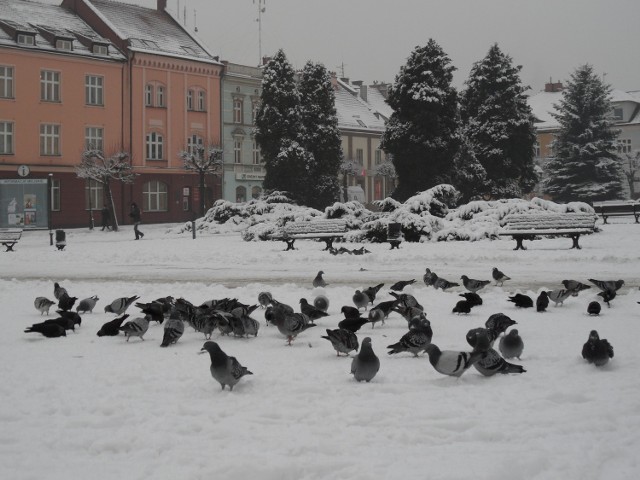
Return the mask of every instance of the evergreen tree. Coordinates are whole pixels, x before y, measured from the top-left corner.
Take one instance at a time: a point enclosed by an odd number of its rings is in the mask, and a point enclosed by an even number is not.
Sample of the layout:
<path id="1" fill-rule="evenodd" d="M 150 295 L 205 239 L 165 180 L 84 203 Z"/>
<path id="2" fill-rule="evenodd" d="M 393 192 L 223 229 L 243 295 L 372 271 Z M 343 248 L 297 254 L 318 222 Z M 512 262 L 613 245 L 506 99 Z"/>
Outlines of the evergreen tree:
<path id="1" fill-rule="evenodd" d="M 454 172 L 452 176 L 452 185 L 460 192 L 459 203 L 467 203 L 472 200 L 476 200 L 488 193 L 487 186 L 488 183 L 486 171 L 477 159 L 473 149 L 468 139 L 463 138 L 460 147 L 453 160 L 454 166 Z"/>
<path id="2" fill-rule="evenodd" d="M 381 148 L 387 153 L 393 155 L 393 163 L 397 173 L 398 185 L 392 196 L 398 200 L 403 201 L 417 193 L 439 184 L 450 182 L 453 167 L 452 160 L 457 150 L 459 139 L 456 133 L 458 116 L 457 109 L 457 92 L 451 85 L 454 69 L 449 58 L 434 40 L 430 39 L 425 47 L 416 47 L 409 57 L 407 63 L 401 69 L 389 91 L 387 102 L 394 110 L 382 138 Z"/>
<path id="3" fill-rule="evenodd" d="M 553 116 L 560 122 L 560 128 L 554 143 L 555 156 L 546 166 L 547 179 L 543 190 L 558 202 L 577 201 L 589 202 L 623 198 L 622 186 L 623 178 L 619 161 L 616 160 L 616 141 L 619 131 L 613 129 L 611 118 L 612 106 L 610 98 L 611 87 L 595 74 L 591 65 L 586 64 L 574 70 L 559 103 L 555 107 L 557 111 Z"/>
<path id="4" fill-rule="evenodd" d="M 290 146 L 300 138 L 302 125 L 301 121 L 300 98 L 296 83 L 294 70 L 287 60 L 283 51 L 279 50 L 265 66 L 263 72 L 261 103 L 256 116 L 254 135 L 261 152 L 264 161 L 266 173 L 263 184 L 264 190 L 283 190 L 289 192 L 295 200 L 299 200 L 298 190 L 291 191 L 290 187 L 299 185 L 301 179 L 295 176 L 297 172 L 303 171 L 305 167 L 291 163 L 299 160 L 299 155 L 288 157 L 287 152 L 291 152 Z"/>
<path id="5" fill-rule="evenodd" d="M 534 153 L 535 133 L 532 114 L 524 93 L 528 88 L 523 87 L 519 75 L 522 66 L 513 66 L 511 56 L 504 54 L 495 43 L 484 58 L 473 65 L 465 89 L 461 94 L 460 109 L 463 136 L 469 140 L 478 161 L 486 171 L 485 193 L 499 198 L 518 197 L 531 191 L 537 181 L 537 176 L 534 169 Z"/>
<path id="6" fill-rule="evenodd" d="M 341 144 L 341 138 L 335 105 L 335 94 L 331 82 L 331 78 L 324 65 L 307 62 L 301 74 L 299 89 L 301 103 L 302 129 L 301 143 L 313 157 L 305 184 L 303 195 L 303 204 L 321 210 L 332 204 L 339 199 L 340 190 L 338 176 L 342 157 Z"/>

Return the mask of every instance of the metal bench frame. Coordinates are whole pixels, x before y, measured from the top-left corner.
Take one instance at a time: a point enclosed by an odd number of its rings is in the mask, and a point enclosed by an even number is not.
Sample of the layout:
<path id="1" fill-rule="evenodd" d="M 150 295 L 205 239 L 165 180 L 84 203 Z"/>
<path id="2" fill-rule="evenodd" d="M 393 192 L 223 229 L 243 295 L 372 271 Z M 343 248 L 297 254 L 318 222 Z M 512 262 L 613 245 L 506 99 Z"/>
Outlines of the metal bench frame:
<path id="1" fill-rule="evenodd" d="M 601 216 L 605 225 L 609 216 L 635 216 L 635 223 L 640 223 L 640 203 L 636 202 L 614 202 L 608 201 L 606 202 L 594 202 L 593 207 L 597 214 Z"/>
<path id="2" fill-rule="evenodd" d="M 315 220 L 304 222 L 291 222 L 285 225 L 280 232 L 271 235 L 270 238 L 274 240 L 281 240 L 287 243 L 287 247 L 285 251 L 295 250 L 294 244 L 296 239 L 322 239 L 325 243 L 327 247 L 322 250 L 331 250 L 335 239 L 344 237 L 347 231 L 346 221 L 342 220 L 328 220 Z"/>
<path id="3" fill-rule="evenodd" d="M 523 245 L 523 240 L 534 240 L 538 237 L 547 236 L 545 237 L 566 236 L 572 238 L 572 245 L 571 249 L 581 249 L 579 242 L 579 236 L 594 233 L 595 227 L 596 215 L 575 213 L 558 213 L 556 214 L 512 214 L 505 217 L 506 224 L 499 236 L 511 236 L 516 242 L 516 248 L 513 250 L 527 250 Z M 562 227 L 557 227 L 558 224 L 562 224 Z"/>
<path id="4" fill-rule="evenodd" d="M 13 248 L 15 244 L 17 244 L 21 237 L 23 230 L 21 229 L 0 229 L 0 244 L 6 247 L 6 252 L 10 251 L 14 251 Z"/>

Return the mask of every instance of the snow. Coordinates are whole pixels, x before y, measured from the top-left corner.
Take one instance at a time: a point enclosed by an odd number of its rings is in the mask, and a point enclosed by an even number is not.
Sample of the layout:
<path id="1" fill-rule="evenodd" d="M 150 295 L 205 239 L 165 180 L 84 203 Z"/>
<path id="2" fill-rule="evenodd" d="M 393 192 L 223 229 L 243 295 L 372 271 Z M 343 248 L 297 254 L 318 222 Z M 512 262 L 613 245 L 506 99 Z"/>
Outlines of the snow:
<path id="1" fill-rule="evenodd" d="M 566 237 L 529 242 L 527 251 L 514 252 L 512 241 L 402 243 L 399 250 L 389 250 L 389 244 L 367 244 L 368 255 L 332 255 L 322 250 L 324 243 L 298 240 L 295 251 L 285 252 L 283 242 L 244 242 L 238 233 L 167 233 L 167 225 L 141 225 L 145 238 L 136 242 L 130 225 L 113 232 L 67 229 L 67 247 L 62 252 L 49 245 L 48 231 L 26 231 L 12 253 L 0 252 L 0 299 L 4 313 L 0 350 L 2 411 L 0 415 L 0 479 L 126 478 L 329 479 L 514 479 L 637 479 L 640 418 L 638 414 L 640 313 L 638 227 L 631 219 L 615 219 L 607 226 L 598 221 L 601 232 L 581 238 L 582 251 L 569 250 Z M 426 356 L 387 355 L 385 346 L 396 342 L 406 331 L 406 320 L 392 313 L 384 325 L 364 326 L 357 337 L 369 336 L 382 367 L 371 383 L 356 383 L 349 373 L 351 358 L 337 357 L 329 342 L 321 338 L 327 328 L 336 328 L 341 305 L 350 305 L 354 290 L 414 278 L 418 281 L 404 290 L 424 305 L 434 332 L 433 342 L 444 349 L 470 351 L 464 336 L 469 329 L 483 326 L 489 315 L 501 311 L 515 320 L 526 347 L 519 363 L 527 369 L 526 374 L 484 377 L 472 368 L 459 379 L 442 376 L 431 367 Z M 240 339 L 214 334 L 213 339 L 255 374 L 243 378 L 233 391 L 222 391 L 209 375 L 209 357 L 198 354 L 205 338 L 188 327 L 176 345 L 160 349 L 163 328 L 153 322 L 143 340 L 95 336 L 101 325 L 115 316 L 103 312 L 103 307 L 119 296 L 139 295 L 144 303 L 170 294 L 197 303 L 229 296 L 254 305 L 261 290 L 299 310 L 299 299 L 327 295 L 330 315 L 299 336 L 290 348 L 274 326 L 267 326 L 261 309 L 252 314 L 262 324 L 257 338 Z M 50 339 L 22 332 L 25 327 L 44 319 L 32 304 L 36 296 L 52 297 L 55 280 L 80 299 L 99 295 L 95 313 L 83 315 L 82 326 L 65 338 Z M 506 299 L 517 291 L 534 297 L 543 289 L 556 289 L 567 277 L 587 283 L 587 278 L 626 280 L 616 299 L 597 318 L 586 315 L 586 304 L 597 299 L 595 286 L 545 313 L 518 309 Z M 450 313 L 463 287 L 444 292 L 425 286 L 422 279 L 426 266 L 448 280 L 460 282 L 460 275 L 489 280 L 494 266 L 512 278 L 501 287 L 493 284 L 480 292 L 485 304 L 462 316 Z M 616 355 L 606 367 L 598 368 L 584 362 L 579 353 L 592 328 L 612 343 Z M 322 269 L 328 287 L 312 288 L 312 279 Z M 391 299 L 384 287 L 376 301 Z"/>

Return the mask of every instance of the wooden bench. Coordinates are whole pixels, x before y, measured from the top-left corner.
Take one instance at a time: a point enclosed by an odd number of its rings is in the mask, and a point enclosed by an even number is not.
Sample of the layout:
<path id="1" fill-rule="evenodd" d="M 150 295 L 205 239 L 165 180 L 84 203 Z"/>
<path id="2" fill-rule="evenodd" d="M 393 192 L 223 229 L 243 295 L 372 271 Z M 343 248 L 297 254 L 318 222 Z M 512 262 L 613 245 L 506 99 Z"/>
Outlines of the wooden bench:
<path id="1" fill-rule="evenodd" d="M 640 213 L 640 203 L 635 201 L 605 201 L 603 202 L 594 202 L 593 207 L 597 214 L 601 216 L 604 224 L 607 224 L 607 218 L 611 216 L 635 216 L 635 223 L 639 223 Z"/>
<path id="2" fill-rule="evenodd" d="M 13 248 L 16 243 L 20 240 L 23 230 L 21 229 L 0 229 L 0 243 L 7 248 L 5 251 L 14 251 Z"/>
<path id="3" fill-rule="evenodd" d="M 513 214 L 507 215 L 504 219 L 506 223 L 499 235 L 504 236 L 511 236 L 517 243 L 515 250 L 525 250 L 526 249 L 522 244 L 523 240 L 534 240 L 538 237 L 546 236 L 548 237 L 567 236 L 572 238 L 574 244 L 571 248 L 581 249 L 578 242 L 580 235 L 594 233 L 595 227 L 596 215 L 585 213 L 532 213 L 530 214 Z"/>
<path id="4" fill-rule="evenodd" d="M 278 232 L 271 235 L 270 238 L 274 240 L 281 240 L 287 243 L 287 250 L 295 250 L 294 243 L 296 239 L 323 239 L 327 247 L 323 250 L 329 250 L 333 248 L 333 241 L 344 236 L 347 231 L 346 221 L 337 219 L 333 220 L 322 219 L 318 220 L 295 222 L 291 222 L 287 224 Z"/>

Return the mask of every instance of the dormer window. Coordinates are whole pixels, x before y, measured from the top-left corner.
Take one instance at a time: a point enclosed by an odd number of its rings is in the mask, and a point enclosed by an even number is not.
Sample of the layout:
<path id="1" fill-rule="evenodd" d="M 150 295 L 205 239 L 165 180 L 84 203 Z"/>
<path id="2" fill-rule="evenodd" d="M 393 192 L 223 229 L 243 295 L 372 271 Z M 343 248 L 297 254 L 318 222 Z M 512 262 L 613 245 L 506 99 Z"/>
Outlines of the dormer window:
<path id="1" fill-rule="evenodd" d="M 622 122 L 623 120 L 623 109 L 621 108 L 614 108 L 613 111 L 613 120 L 615 121 Z"/>
<path id="2" fill-rule="evenodd" d="M 73 45 L 71 40 L 65 39 L 57 39 L 55 44 L 56 48 L 56 49 L 63 50 L 72 51 L 73 49 Z"/>
<path id="3" fill-rule="evenodd" d="M 108 55 L 108 46 L 106 45 L 98 44 L 94 44 L 92 48 L 92 52 L 95 54 L 100 55 Z"/>
<path id="4" fill-rule="evenodd" d="M 20 45 L 30 46 L 34 46 L 35 44 L 35 36 L 30 34 L 26 34 L 20 33 L 17 36 L 17 43 Z"/>

